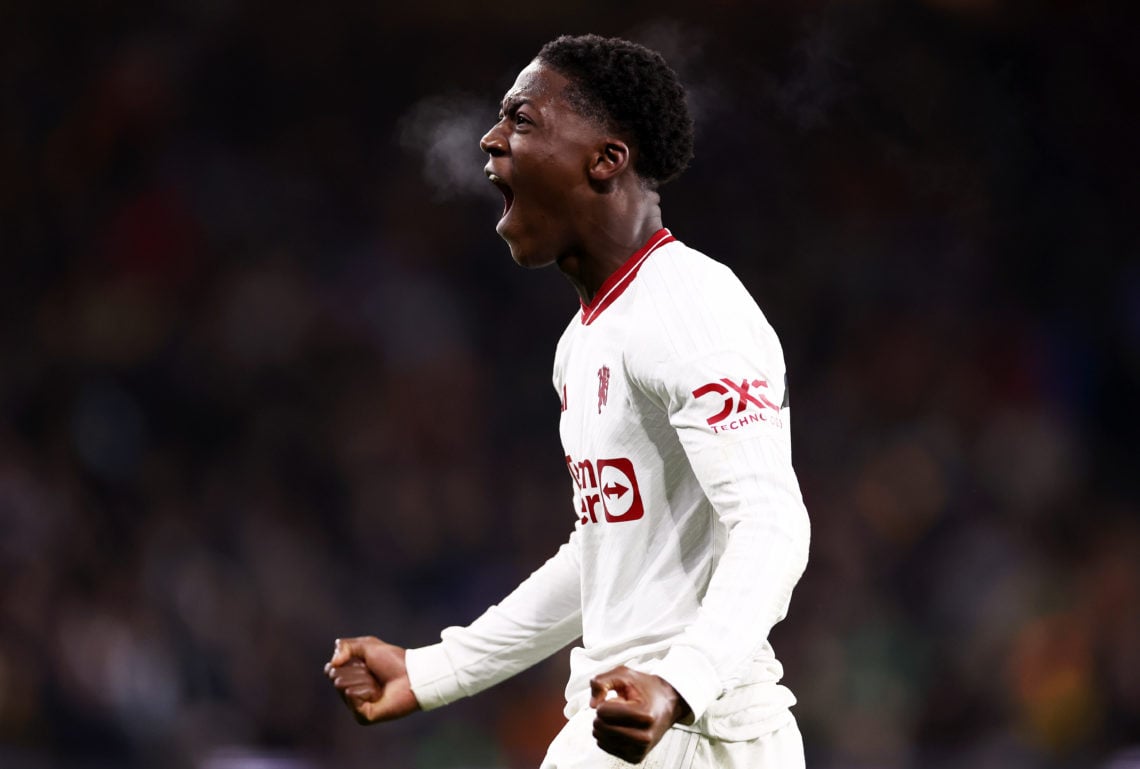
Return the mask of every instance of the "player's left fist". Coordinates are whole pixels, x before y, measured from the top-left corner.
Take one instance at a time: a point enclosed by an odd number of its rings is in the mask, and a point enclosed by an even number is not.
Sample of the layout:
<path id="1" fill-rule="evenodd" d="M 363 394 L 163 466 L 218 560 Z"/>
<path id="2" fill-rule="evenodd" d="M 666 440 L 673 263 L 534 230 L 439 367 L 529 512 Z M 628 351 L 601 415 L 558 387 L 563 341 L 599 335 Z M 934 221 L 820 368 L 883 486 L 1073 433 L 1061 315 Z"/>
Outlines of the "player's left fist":
<path id="1" fill-rule="evenodd" d="M 641 763 L 672 725 L 690 713 L 689 707 L 672 686 L 662 678 L 620 666 L 613 670 L 595 677 L 591 681 L 591 707 L 596 710 L 593 735 L 601 749 L 630 763 Z"/>

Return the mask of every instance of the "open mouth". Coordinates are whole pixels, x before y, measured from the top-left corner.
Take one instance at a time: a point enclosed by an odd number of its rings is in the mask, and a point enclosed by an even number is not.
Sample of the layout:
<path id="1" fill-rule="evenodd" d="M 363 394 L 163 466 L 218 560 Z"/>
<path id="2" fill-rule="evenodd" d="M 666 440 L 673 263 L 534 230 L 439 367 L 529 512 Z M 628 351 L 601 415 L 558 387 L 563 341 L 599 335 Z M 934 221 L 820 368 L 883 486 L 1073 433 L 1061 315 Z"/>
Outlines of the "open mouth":
<path id="1" fill-rule="evenodd" d="M 497 175 L 492 173 L 487 173 L 488 178 L 499 190 L 502 194 L 504 199 L 504 205 L 501 218 L 506 216 L 513 205 L 514 195 L 513 191 L 506 181 Z"/>

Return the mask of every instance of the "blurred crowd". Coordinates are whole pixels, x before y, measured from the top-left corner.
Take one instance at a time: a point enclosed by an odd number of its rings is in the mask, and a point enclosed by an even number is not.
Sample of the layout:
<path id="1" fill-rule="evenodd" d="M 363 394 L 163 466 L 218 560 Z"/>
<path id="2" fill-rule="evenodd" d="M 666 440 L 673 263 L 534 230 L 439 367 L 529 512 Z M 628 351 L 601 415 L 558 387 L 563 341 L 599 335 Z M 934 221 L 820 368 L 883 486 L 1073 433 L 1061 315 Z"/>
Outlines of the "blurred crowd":
<path id="1" fill-rule="evenodd" d="M 1140 366 L 1140 269 L 1134 148 L 1135 36 L 1106 3 L 1019 3 L 996 0 L 771 4 L 718 0 L 705 9 L 631 1 L 599 18 L 577 0 L 528 11 L 438 2 L 413 5 L 47 2 L 0 5 L 0 746 L 0 767 L 521 769 L 535 766 L 561 722 L 564 653 L 496 689 L 432 714 L 362 730 L 339 702 L 320 670 L 337 636 L 374 634 L 409 647 L 435 641 L 442 626 L 469 622 L 551 554 L 574 525 L 549 374 L 555 342 L 578 300 L 556 271 L 521 271 L 493 232 L 499 195 L 482 180 L 478 137 L 494 120 L 500 94 L 546 39 L 563 32 L 621 33 L 659 48 L 689 82 L 698 125 L 697 157 L 688 173 L 663 191 L 665 222 L 680 239 L 729 264 L 749 286 L 781 336 L 789 368 L 794 458 L 813 524 L 812 557 L 786 620 L 772 632 L 814 769 L 1140 767 L 1140 509 L 1136 471 Z"/>

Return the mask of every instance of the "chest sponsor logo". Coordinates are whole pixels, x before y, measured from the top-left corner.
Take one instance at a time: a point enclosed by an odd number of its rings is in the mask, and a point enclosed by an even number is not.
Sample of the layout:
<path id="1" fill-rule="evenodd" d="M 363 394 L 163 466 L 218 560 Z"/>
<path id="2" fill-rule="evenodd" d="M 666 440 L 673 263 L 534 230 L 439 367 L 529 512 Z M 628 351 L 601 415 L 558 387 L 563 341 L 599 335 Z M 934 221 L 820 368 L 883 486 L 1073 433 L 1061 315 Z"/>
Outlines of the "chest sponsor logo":
<path id="1" fill-rule="evenodd" d="M 620 458 L 576 461 L 568 454 L 565 459 L 576 488 L 576 497 L 579 519 L 583 525 L 602 522 L 611 523 L 621 523 L 641 519 L 644 515 L 644 508 L 632 462 L 625 458 Z"/>
<path id="2" fill-rule="evenodd" d="M 713 404 L 720 403 L 720 409 L 705 420 L 715 433 L 738 430 L 751 424 L 762 422 L 770 422 L 778 426 L 782 424 L 779 418 L 780 407 L 770 400 L 764 392 L 769 388 L 766 380 L 744 378 L 738 381 L 732 378 L 724 377 L 717 381 L 708 383 L 692 391 L 693 396 L 698 399 L 706 398 Z"/>

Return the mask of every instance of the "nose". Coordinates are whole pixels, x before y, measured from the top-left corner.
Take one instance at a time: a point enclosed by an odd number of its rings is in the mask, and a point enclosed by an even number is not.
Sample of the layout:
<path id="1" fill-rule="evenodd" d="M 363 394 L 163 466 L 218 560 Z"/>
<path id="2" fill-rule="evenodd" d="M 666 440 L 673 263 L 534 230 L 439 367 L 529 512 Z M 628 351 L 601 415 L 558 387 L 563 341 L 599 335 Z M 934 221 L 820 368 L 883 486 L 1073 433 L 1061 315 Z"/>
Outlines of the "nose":
<path id="1" fill-rule="evenodd" d="M 500 129 L 502 123 L 500 122 L 493 126 L 481 139 L 479 143 L 480 149 L 484 152 L 493 157 L 497 157 L 505 155 L 507 145 Z"/>

